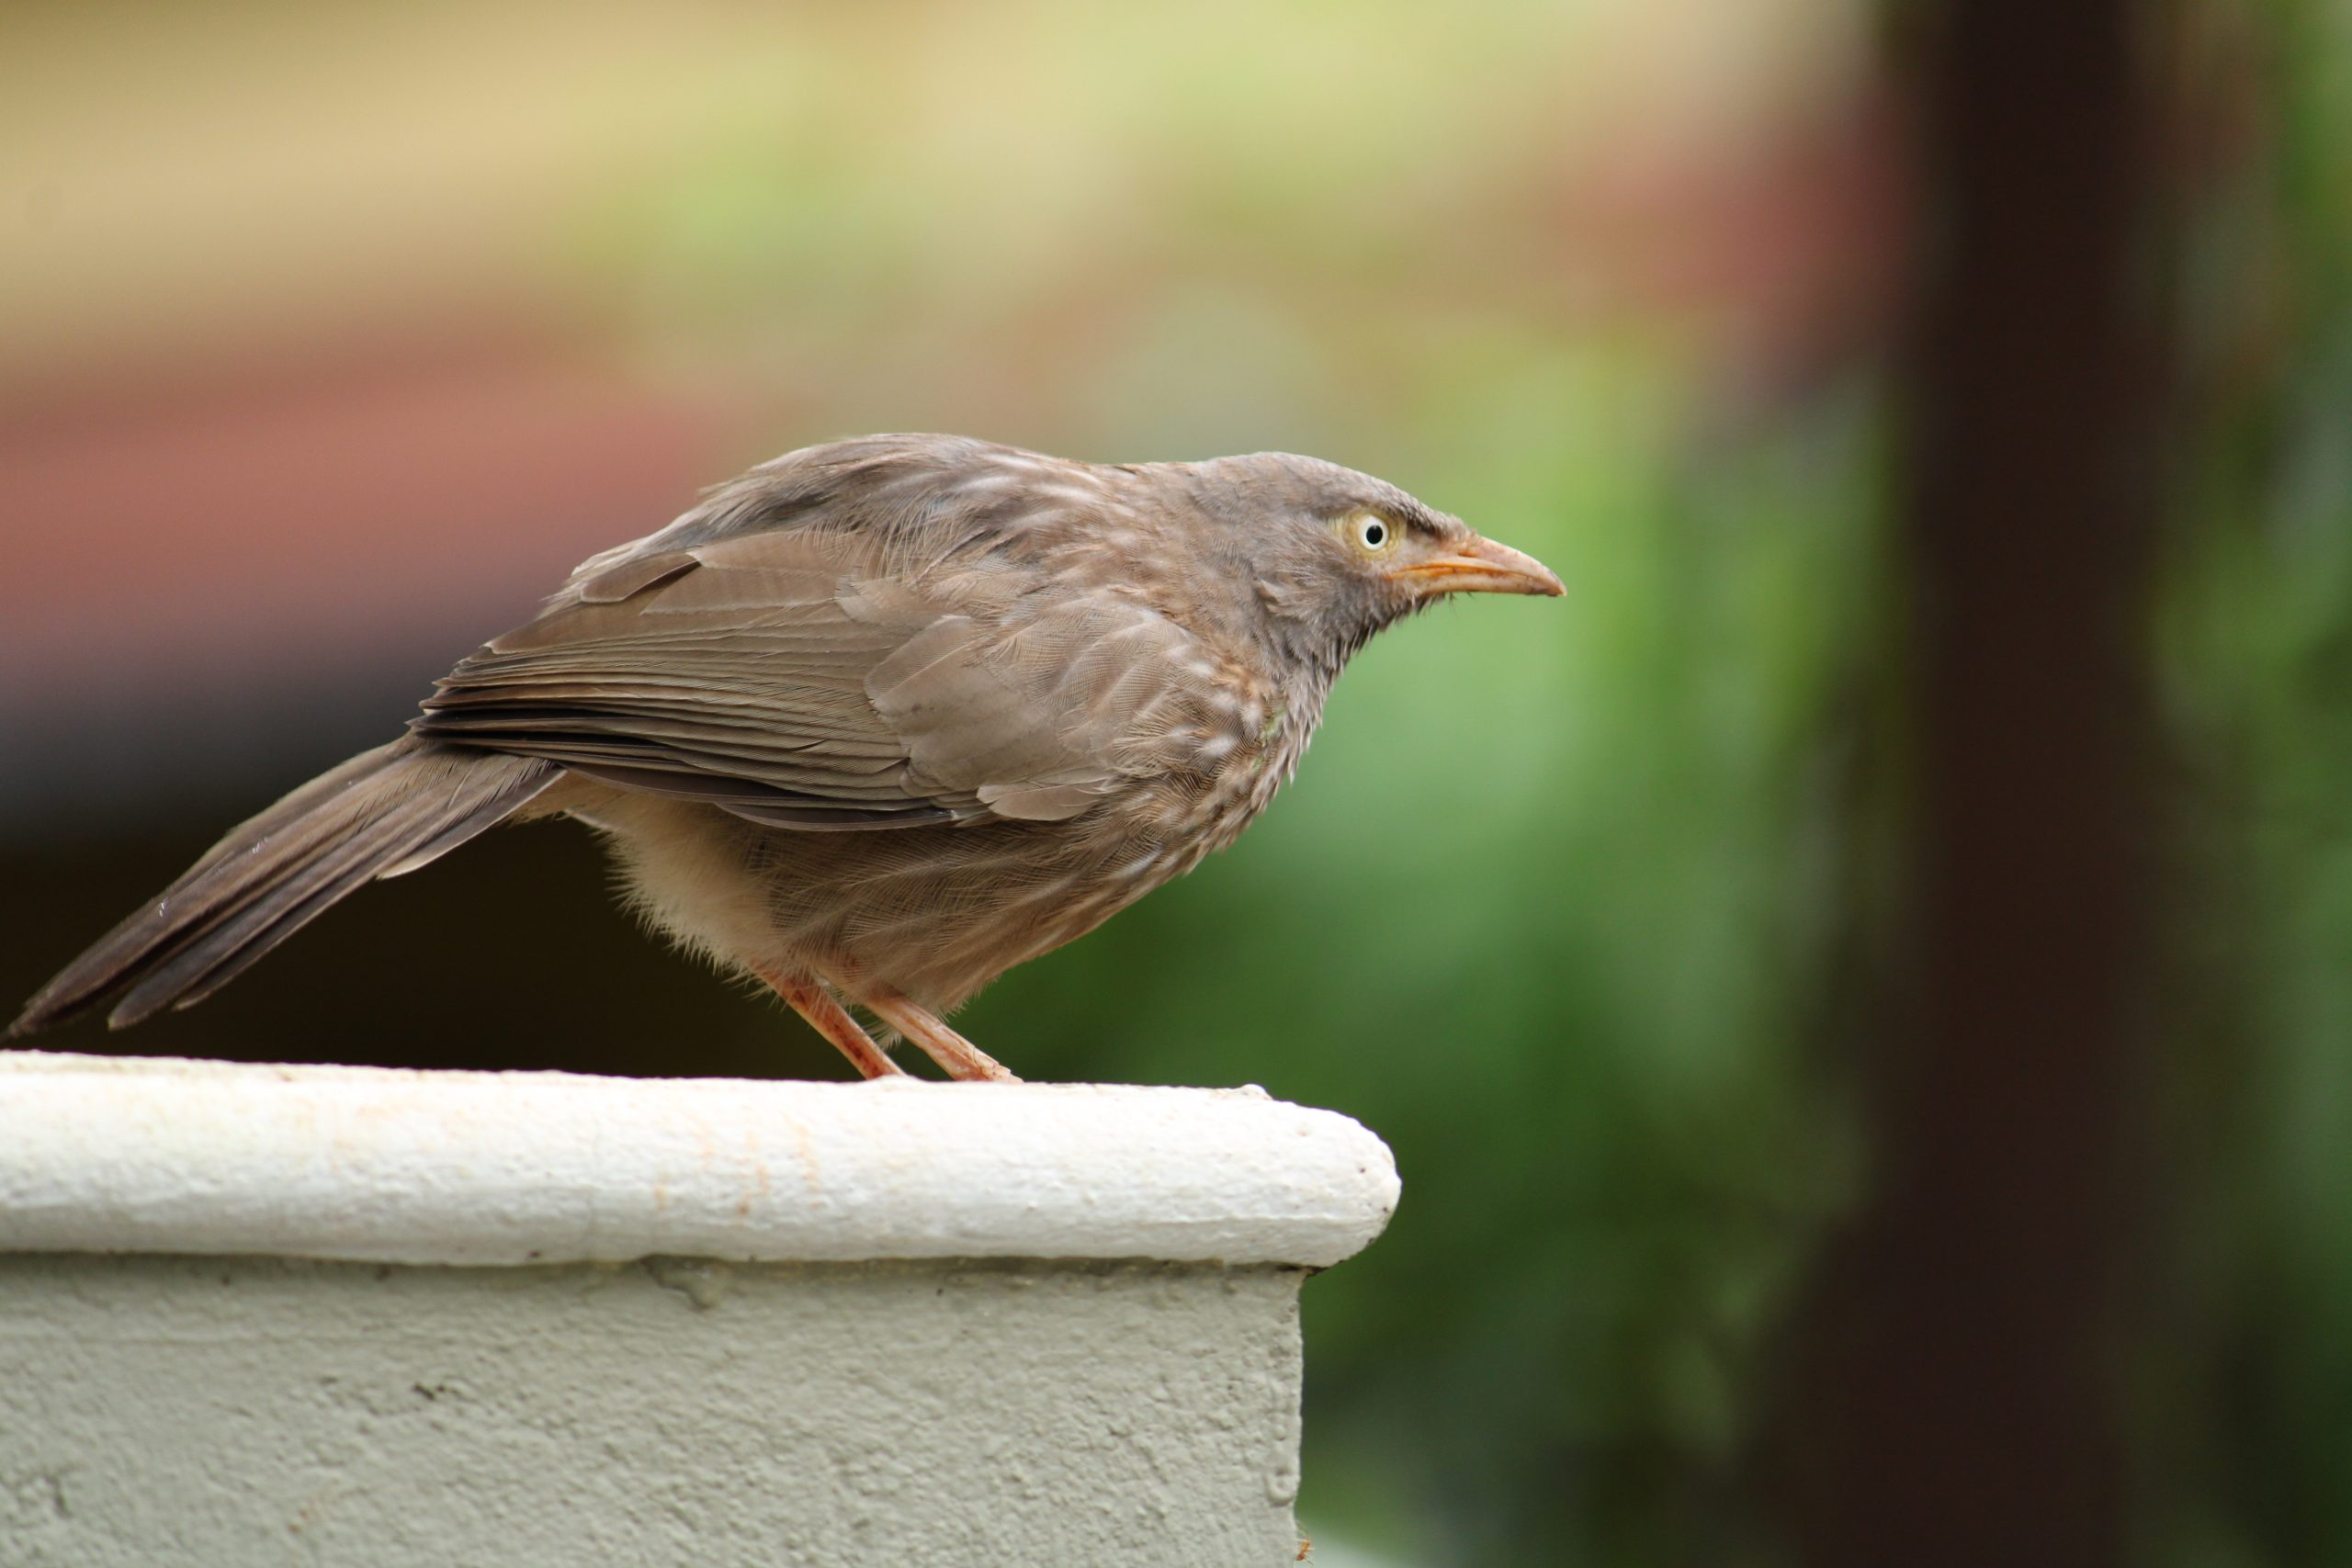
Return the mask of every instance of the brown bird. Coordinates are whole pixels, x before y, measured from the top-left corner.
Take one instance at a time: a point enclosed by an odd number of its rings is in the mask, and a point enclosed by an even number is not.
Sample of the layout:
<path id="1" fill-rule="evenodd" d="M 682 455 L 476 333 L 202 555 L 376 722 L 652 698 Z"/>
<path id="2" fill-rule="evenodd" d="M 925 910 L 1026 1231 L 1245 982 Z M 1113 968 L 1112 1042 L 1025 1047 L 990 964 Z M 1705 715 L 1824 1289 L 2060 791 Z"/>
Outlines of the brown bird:
<path id="1" fill-rule="evenodd" d="M 843 1005 L 858 1005 L 963 1079 L 1012 1077 L 942 1018 L 1005 970 L 1066 943 L 1236 839 L 1297 765 L 1340 668 L 1376 631 L 1453 592 L 1560 594 L 1552 571 L 1384 482 L 1315 458 L 1272 453 L 1193 463 L 1093 466 L 955 436 L 897 434 L 813 446 L 752 469 L 658 533 L 585 561 L 536 618 L 459 662 L 400 739 L 348 761 L 243 824 L 34 996 L 8 1032 L 17 1036 L 113 1001 L 116 1028 L 199 1001 L 364 882 L 413 871 L 503 820 L 569 814 L 604 834 L 645 917 L 688 948 L 767 983 L 869 1077 L 899 1070 Z"/>

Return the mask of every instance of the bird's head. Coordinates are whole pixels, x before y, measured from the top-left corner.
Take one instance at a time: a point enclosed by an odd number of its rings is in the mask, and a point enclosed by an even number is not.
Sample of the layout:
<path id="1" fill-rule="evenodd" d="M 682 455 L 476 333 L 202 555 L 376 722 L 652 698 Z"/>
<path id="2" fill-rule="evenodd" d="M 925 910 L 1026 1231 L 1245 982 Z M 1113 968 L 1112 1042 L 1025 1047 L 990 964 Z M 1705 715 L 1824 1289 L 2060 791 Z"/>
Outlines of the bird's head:
<path id="1" fill-rule="evenodd" d="M 1261 606 L 1300 651 L 1341 663 L 1381 628 L 1454 592 L 1498 592 L 1555 596 L 1565 592 L 1558 577 L 1531 556 L 1480 536 L 1457 518 L 1436 511 L 1391 484 L 1326 461 L 1288 454 L 1258 454 L 1189 465 L 1195 496 L 1221 526 L 1229 563 L 1246 572 Z"/>

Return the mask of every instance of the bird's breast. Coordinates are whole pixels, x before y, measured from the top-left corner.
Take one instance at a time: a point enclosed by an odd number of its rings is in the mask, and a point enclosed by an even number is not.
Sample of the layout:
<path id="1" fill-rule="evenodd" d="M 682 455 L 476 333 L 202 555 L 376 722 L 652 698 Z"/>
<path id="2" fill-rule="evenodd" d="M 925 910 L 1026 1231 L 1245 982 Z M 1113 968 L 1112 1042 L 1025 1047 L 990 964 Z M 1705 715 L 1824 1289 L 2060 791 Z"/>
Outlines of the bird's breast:
<path id="1" fill-rule="evenodd" d="M 1204 855 L 1228 847 L 1270 804 L 1277 792 L 1294 774 L 1312 736 L 1312 716 L 1295 714 L 1277 702 L 1267 705 L 1245 744 L 1236 746 L 1219 767 L 1187 792 L 1182 838 L 1201 845 L 1193 863 Z"/>

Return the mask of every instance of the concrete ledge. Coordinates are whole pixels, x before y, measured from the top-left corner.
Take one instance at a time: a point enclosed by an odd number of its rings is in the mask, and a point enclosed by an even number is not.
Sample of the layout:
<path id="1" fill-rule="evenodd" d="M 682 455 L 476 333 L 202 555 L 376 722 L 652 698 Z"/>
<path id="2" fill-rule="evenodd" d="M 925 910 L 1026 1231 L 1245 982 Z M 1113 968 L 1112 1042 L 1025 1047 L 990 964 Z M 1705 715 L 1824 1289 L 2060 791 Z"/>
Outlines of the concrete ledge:
<path id="1" fill-rule="evenodd" d="M 1302 1280 L 1372 1240 L 1398 1197 L 1387 1150 L 1357 1122 L 1246 1090 L 660 1080 L 273 1066 L 0 1053 L 0 1563 L 28 1568 L 146 1568 L 146 1564 L 773 1562 L 811 1568 L 1118 1562 L 1124 1568 L 1275 1568 L 1296 1559 Z"/>
<path id="2" fill-rule="evenodd" d="M 1082 1086 L 604 1079 L 559 1074 L 471 1074 L 269 1066 L 0 1052 L 0 1251 L 226 1254 L 458 1265 L 624 1261 L 660 1254 L 762 1262 L 962 1258 L 1124 1258 L 1327 1267 L 1362 1249 L 1385 1227 L 1399 1191 L 1386 1146 L 1351 1118 L 1272 1100 L 1261 1091 Z"/>

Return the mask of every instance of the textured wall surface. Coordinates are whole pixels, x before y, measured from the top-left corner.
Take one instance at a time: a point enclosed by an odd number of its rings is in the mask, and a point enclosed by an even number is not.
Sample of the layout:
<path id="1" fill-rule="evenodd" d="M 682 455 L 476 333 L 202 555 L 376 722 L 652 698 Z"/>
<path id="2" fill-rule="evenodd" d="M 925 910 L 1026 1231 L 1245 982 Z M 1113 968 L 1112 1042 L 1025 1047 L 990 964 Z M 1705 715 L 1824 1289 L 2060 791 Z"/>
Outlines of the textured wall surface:
<path id="1" fill-rule="evenodd" d="M 156 1564 L 596 1564 L 1185 1565 L 1239 1568 L 1294 1560 L 1300 1364 L 1296 1268 L 1110 1262 L 642 1263 L 462 1269 L 267 1258 L 0 1254 L 0 1564 L 7 1568 L 150 1568 Z"/>

